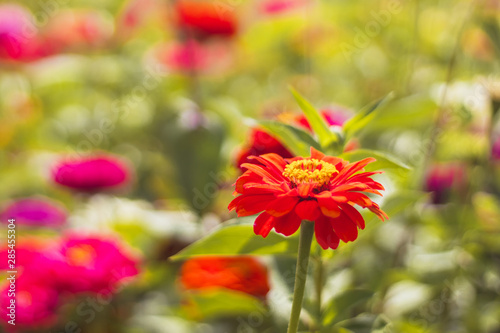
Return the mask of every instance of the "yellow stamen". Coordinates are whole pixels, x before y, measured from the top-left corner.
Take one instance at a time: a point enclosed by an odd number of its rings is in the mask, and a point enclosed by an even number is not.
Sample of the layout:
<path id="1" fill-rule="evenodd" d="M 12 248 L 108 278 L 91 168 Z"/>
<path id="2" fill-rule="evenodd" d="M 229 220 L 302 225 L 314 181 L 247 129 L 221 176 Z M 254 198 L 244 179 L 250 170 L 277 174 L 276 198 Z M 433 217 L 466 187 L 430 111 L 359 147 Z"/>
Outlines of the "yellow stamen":
<path id="1" fill-rule="evenodd" d="M 286 177 L 295 185 L 303 183 L 310 183 L 321 186 L 329 182 L 333 174 L 338 172 L 334 165 L 317 159 L 306 159 L 295 161 L 287 165 L 282 175 Z"/>

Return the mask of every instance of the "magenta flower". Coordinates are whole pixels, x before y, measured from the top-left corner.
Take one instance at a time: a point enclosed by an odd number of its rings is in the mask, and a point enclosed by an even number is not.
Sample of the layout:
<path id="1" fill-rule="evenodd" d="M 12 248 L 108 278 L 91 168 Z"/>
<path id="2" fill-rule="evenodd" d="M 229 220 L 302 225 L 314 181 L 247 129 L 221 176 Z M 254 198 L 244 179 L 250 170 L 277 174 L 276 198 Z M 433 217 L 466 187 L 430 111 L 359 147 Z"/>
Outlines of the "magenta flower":
<path id="1" fill-rule="evenodd" d="M 60 278 L 57 282 L 61 289 L 74 293 L 85 292 L 97 292 L 103 294 L 110 294 L 117 290 L 120 282 L 138 275 L 138 261 L 135 256 L 131 255 L 129 249 L 126 248 L 116 240 L 99 236 L 93 236 L 89 237 L 73 234 L 65 236 L 62 241 L 58 250 L 62 263 L 58 268 Z"/>
<path id="2" fill-rule="evenodd" d="M 53 178 L 56 183 L 83 192 L 95 192 L 119 187 L 126 184 L 130 179 L 131 173 L 126 163 L 115 157 L 107 155 L 102 155 L 98 156 L 81 158 L 72 160 L 65 160 L 59 163 L 54 170 L 53 174 Z"/>
<path id="3" fill-rule="evenodd" d="M 40 40 L 36 26 L 34 24 L 34 19 L 30 12 L 23 7 L 16 4 L 0 4 L 0 59 L 15 61 L 30 61 L 35 60 L 47 55 L 43 50 L 43 44 Z"/>
<path id="4" fill-rule="evenodd" d="M 492 159 L 496 161 L 500 161 L 500 137 L 498 137 L 496 141 L 493 144 L 491 153 Z"/>
<path id="5" fill-rule="evenodd" d="M 153 55 L 156 60 L 170 69 L 181 72 L 189 73 L 194 71 L 204 73 L 219 73 L 228 69 L 232 62 L 232 56 L 231 51 L 226 43 L 213 41 L 209 43 L 201 43 L 195 40 L 188 40 L 184 42 L 179 42 L 158 46 L 153 51 Z"/>
<path id="6" fill-rule="evenodd" d="M 426 191 L 432 192 L 432 202 L 435 204 L 444 204 L 449 200 L 453 192 L 460 193 L 466 185 L 466 178 L 465 169 L 463 165 L 456 163 L 440 163 L 432 166 L 427 174 L 426 181 Z"/>
<path id="7" fill-rule="evenodd" d="M 16 327 L 21 328 L 31 328 L 36 329 L 47 328 L 56 322 L 56 312 L 58 307 L 59 301 L 58 291 L 44 281 L 40 281 L 38 276 L 33 274 L 23 274 L 15 279 L 15 319 Z M 11 327 L 7 322 L 12 319 L 9 307 L 11 303 L 10 290 L 9 283 L 0 290 L 0 304 L 1 308 L 0 313 L 1 319 L 6 327 Z"/>
<path id="8" fill-rule="evenodd" d="M 16 222 L 24 225 L 37 226 L 56 227 L 66 224 L 67 213 L 64 207 L 57 202 L 43 197 L 33 197 L 31 198 L 26 198 L 14 201 L 8 204 L 0 214 L 0 218 L 3 223 L 7 223 L 8 219 L 14 218 Z"/>

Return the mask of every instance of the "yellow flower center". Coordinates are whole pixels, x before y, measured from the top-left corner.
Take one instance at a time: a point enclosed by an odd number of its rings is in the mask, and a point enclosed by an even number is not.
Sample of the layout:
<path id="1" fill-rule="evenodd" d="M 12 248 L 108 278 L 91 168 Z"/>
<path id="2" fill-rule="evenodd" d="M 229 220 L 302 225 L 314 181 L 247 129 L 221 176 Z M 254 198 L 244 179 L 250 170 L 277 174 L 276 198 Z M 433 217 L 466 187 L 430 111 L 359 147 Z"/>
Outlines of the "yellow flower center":
<path id="1" fill-rule="evenodd" d="M 284 170 L 283 175 L 296 185 L 304 183 L 311 183 L 317 186 L 321 186 L 329 182 L 333 174 L 338 172 L 334 165 L 317 159 L 306 159 L 295 161 L 287 165 Z"/>
<path id="2" fill-rule="evenodd" d="M 75 246 L 67 250 L 66 254 L 68 259 L 69 264 L 76 266 L 86 266 L 93 262 L 97 255 L 93 247 L 89 245 L 78 245 L 80 246 Z"/>

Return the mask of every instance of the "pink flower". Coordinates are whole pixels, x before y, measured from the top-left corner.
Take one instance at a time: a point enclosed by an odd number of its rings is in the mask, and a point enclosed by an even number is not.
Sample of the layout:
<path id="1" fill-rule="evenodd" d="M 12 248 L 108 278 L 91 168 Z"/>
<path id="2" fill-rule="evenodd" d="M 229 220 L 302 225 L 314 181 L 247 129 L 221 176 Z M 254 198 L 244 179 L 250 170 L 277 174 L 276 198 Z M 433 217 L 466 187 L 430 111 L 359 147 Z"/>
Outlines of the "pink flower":
<path id="1" fill-rule="evenodd" d="M 53 178 L 55 182 L 64 186 L 83 192 L 94 192 L 103 190 L 116 188 L 124 185 L 130 180 L 131 174 L 128 166 L 124 162 L 117 158 L 109 155 L 99 155 L 94 157 L 87 157 L 70 160 L 65 160 L 59 163 L 54 170 L 53 174 Z"/>
<path id="2" fill-rule="evenodd" d="M 39 277 L 35 274 L 23 274 L 15 279 L 15 322 L 17 328 L 31 328 L 36 329 L 47 328 L 56 322 L 56 313 L 59 303 L 59 298 L 58 291 L 50 285 L 40 282 Z M 0 289 L 0 313 L 1 319 L 6 327 L 11 327 L 7 322 L 13 318 L 8 315 L 12 312 L 9 308 L 11 302 L 10 285 L 7 284 Z"/>
<path id="3" fill-rule="evenodd" d="M 275 14 L 281 14 L 285 12 L 289 11 L 306 4 L 308 2 L 305 0 L 265 0 L 261 5 L 261 12 L 272 15 Z"/>
<path id="4" fill-rule="evenodd" d="M 154 50 L 154 56 L 160 63 L 164 64 L 169 68 L 174 70 L 188 73 L 193 71 L 207 73 L 218 73 L 228 68 L 232 60 L 231 52 L 226 44 L 213 42 L 202 44 L 194 40 L 189 40 L 182 43 L 178 42 L 167 45 L 161 45 Z"/>
<path id="5" fill-rule="evenodd" d="M 14 61 L 29 61 L 36 60 L 47 55 L 43 48 L 43 44 L 39 37 L 37 29 L 34 23 L 34 19 L 30 12 L 23 7 L 16 4 L 0 4 L 0 59 Z"/>
<path id="6" fill-rule="evenodd" d="M 60 275 L 57 283 L 61 289 L 72 293 L 87 292 L 96 292 L 104 294 L 110 294 L 115 292 L 118 288 L 120 283 L 138 274 L 138 260 L 131 254 L 129 250 L 116 240 L 99 236 L 85 236 L 72 234 L 64 237 L 57 252 L 61 257 L 62 264 L 57 267 Z"/>
<path id="7" fill-rule="evenodd" d="M 491 155 L 494 161 L 500 161 L 500 136 L 493 144 Z"/>
<path id="8" fill-rule="evenodd" d="M 51 18 L 47 25 L 43 30 L 44 41 L 45 47 L 53 53 L 59 53 L 68 51 L 83 50 L 92 48 L 105 46 L 109 40 L 113 32 L 113 26 L 107 22 L 102 14 L 98 11 L 86 10 L 64 10 L 58 12 L 55 16 Z"/>
<path id="9" fill-rule="evenodd" d="M 426 191 L 432 192 L 432 202 L 435 204 L 443 204 L 448 202 L 453 192 L 460 193 L 466 185 L 466 172 L 464 167 L 462 164 L 454 163 L 440 163 L 432 166 L 427 174 L 426 181 Z"/>
<path id="10" fill-rule="evenodd" d="M 14 218 L 18 224 L 37 226 L 57 227 L 66 223 L 67 213 L 64 207 L 59 203 L 44 197 L 33 197 L 31 198 L 25 198 L 9 203 L 0 214 L 0 218 L 2 222 L 6 223 L 8 219 Z"/>

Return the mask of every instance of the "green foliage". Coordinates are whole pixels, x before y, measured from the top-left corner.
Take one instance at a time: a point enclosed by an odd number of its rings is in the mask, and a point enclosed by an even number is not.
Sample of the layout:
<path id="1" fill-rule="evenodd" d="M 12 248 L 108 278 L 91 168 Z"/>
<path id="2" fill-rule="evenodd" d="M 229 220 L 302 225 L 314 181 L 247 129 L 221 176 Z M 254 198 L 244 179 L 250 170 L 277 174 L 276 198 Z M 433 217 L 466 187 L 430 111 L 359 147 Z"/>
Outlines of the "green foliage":
<path id="1" fill-rule="evenodd" d="M 293 255 L 297 253 L 298 237 L 285 237 L 276 233 L 272 232 L 265 238 L 259 235 L 254 235 L 252 224 L 237 224 L 238 219 L 227 222 L 222 226 L 207 236 L 196 242 L 173 257 L 172 260 L 180 260 L 194 256 L 213 255 L 225 255 L 229 256 L 240 255 Z"/>

